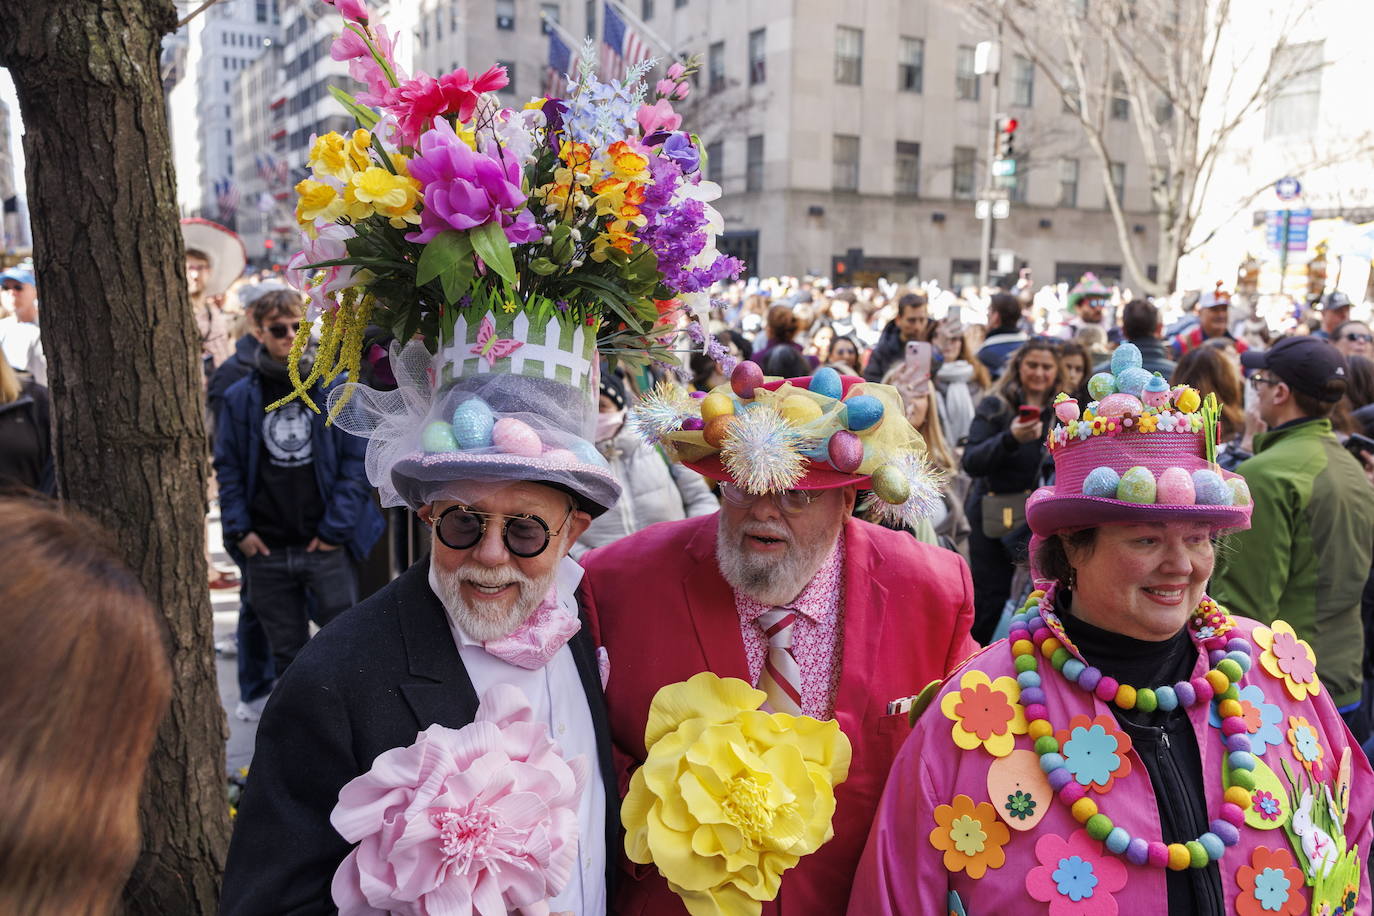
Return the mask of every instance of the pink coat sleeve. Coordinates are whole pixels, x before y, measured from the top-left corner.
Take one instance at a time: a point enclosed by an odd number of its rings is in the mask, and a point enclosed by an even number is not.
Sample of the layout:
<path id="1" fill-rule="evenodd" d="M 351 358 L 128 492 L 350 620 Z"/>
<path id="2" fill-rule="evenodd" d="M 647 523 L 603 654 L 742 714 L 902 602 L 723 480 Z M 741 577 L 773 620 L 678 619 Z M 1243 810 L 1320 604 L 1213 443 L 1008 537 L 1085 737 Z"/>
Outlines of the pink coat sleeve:
<path id="1" fill-rule="evenodd" d="M 967 562 L 959 556 L 959 567 L 961 574 L 962 595 L 958 605 L 948 653 L 945 663 L 945 673 L 952 671 L 982 648 L 971 636 L 970 632 L 974 614 L 973 595 L 970 572 Z"/>

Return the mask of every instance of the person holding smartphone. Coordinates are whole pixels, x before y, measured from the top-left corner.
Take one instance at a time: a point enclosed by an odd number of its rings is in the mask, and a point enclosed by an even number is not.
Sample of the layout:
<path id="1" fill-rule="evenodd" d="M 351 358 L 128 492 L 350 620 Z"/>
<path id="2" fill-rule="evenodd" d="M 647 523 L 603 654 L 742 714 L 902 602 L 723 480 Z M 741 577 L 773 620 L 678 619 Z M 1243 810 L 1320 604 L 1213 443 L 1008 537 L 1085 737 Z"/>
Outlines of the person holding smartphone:
<path id="1" fill-rule="evenodd" d="M 1009 358 L 1005 371 L 976 409 L 963 458 L 963 469 L 974 481 L 964 506 L 971 525 L 969 548 L 975 595 L 975 616 L 971 635 L 984 646 L 991 641 L 1004 607 L 1013 589 L 1016 564 L 1024 559 L 1030 532 L 1024 521 L 1025 499 L 1040 483 L 1049 460 L 1044 436 L 1052 413 L 1051 398 L 1061 388 L 1061 369 L 1056 344 L 1050 340 L 1029 340 Z"/>

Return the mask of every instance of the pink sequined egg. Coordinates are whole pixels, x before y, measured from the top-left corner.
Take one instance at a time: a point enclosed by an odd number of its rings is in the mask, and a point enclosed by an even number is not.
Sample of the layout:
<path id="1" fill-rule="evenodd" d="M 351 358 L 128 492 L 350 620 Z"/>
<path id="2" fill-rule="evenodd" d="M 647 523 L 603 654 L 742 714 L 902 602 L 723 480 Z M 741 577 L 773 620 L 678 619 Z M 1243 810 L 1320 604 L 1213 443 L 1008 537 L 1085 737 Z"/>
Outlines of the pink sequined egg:
<path id="1" fill-rule="evenodd" d="M 492 431 L 492 443 L 500 452 L 527 457 L 535 457 L 542 453 L 542 443 L 537 433 L 527 424 L 520 420 L 508 417 L 497 420 Z"/>
<path id="2" fill-rule="evenodd" d="M 1195 503 L 1195 492 L 1192 477 L 1187 470 L 1177 467 L 1171 467 L 1161 472 L 1158 478 L 1156 502 L 1160 504 L 1183 505 L 1191 505 Z"/>
<path id="3" fill-rule="evenodd" d="M 1115 393 L 1102 398 L 1095 415 L 1103 417 L 1113 417 L 1136 416 L 1140 415 L 1143 409 L 1142 401 L 1133 395 L 1122 393 Z"/>
<path id="4" fill-rule="evenodd" d="M 838 471 L 845 473 L 853 473 L 862 464 L 864 456 L 864 447 L 861 439 L 853 433 L 846 430 L 839 430 L 832 434 L 828 441 L 827 450 L 831 465 Z"/>

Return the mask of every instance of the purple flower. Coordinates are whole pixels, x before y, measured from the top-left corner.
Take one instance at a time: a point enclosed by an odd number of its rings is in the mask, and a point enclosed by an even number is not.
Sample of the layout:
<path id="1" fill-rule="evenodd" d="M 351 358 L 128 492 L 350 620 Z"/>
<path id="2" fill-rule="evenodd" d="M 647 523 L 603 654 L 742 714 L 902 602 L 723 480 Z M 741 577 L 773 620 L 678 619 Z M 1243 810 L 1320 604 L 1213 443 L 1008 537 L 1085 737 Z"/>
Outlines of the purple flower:
<path id="1" fill-rule="evenodd" d="M 409 241 L 427 243 L 446 229 L 467 230 L 499 220 L 511 243 L 529 242 L 541 237 L 542 231 L 525 205 L 526 199 L 521 189 L 521 165 L 511 156 L 502 157 L 499 148 L 489 145 L 480 153 L 474 151 L 458 138 L 446 118 L 434 118 L 434 129 L 421 134 L 417 155 L 409 164 L 411 175 L 422 184 L 425 204 L 419 230 L 406 236 Z"/>
<path id="2" fill-rule="evenodd" d="M 668 157 L 678 164 L 683 174 L 691 174 L 699 168 L 700 156 L 689 135 L 682 132 L 677 132 L 670 135 L 663 145 L 662 154 Z"/>
<path id="3" fill-rule="evenodd" d="M 652 230 L 655 224 L 654 215 L 669 204 L 681 178 L 681 169 L 673 160 L 660 156 L 649 156 L 649 165 L 652 181 L 645 190 L 644 200 L 640 207 L 640 213 L 649 218 L 650 222 L 645 232 L 641 232 L 641 238 L 647 239 L 652 236 Z"/>
<path id="4" fill-rule="evenodd" d="M 568 108 L 567 104 L 561 99 L 546 99 L 542 109 L 546 119 L 546 141 L 550 151 L 558 152 L 564 121 L 564 115 Z"/>

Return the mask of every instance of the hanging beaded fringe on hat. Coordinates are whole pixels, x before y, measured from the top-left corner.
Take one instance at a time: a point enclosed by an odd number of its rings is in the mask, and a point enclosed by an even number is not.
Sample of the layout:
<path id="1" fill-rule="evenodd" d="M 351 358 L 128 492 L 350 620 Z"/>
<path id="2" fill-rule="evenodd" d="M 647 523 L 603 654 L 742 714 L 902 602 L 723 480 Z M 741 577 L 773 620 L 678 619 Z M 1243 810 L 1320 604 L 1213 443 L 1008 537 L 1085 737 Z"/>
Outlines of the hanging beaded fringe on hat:
<path id="1" fill-rule="evenodd" d="M 316 414 L 321 411 L 307 392 L 318 380 L 328 385 L 342 372 L 347 371 L 349 382 L 357 382 L 361 365 L 363 336 L 370 320 L 375 300 L 374 296 L 355 287 L 342 290 L 336 301 L 336 308 L 325 311 L 322 319 L 320 341 L 311 373 L 303 381 L 299 373 L 299 362 L 311 337 L 312 321 L 303 320 L 288 357 L 288 374 L 293 390 L 284 397 L 269 405 L 265 410 L 272 411 L 298 398 Z M 350 384 L 331 408 L 325 424 L 330 426 L 351 397 L 353 390 Z"/>

